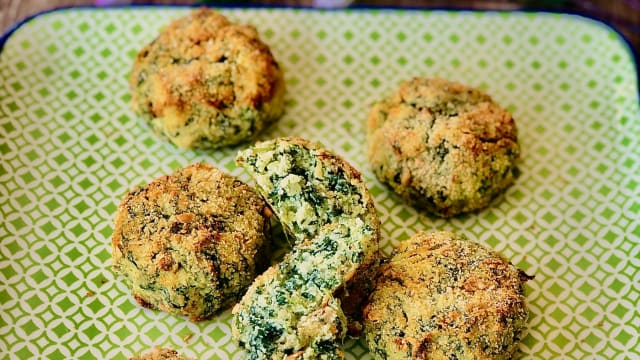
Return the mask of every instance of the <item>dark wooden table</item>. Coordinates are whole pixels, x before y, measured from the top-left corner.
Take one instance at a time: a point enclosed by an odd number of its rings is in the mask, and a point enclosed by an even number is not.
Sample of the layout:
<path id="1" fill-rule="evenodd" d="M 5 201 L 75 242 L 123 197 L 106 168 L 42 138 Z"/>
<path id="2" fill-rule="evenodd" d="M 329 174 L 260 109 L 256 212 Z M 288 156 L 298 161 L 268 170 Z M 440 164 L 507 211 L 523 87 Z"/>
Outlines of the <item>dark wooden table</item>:
<path id="1" fill-rule="evenodd" d="M 378 0 L 367 1 L 351 0 L 310 0 L 294 1 L 288 0 L 274 1 L 270 0 L 258 1 L 235 1 L 229 0 L 207 1 L 159 0 L 128 1 L 124 0 L 0 0 L 0 34 L 4 33 L 14 25 L 28 17 L 43 11 L 58 7 L 80 5 L 96 5 L 148 3 L 161 4 L 214 4 L 265 5 L 315 6 L 330 3 L 344 3 L 357 6 L 383 6 L 431 8 L 447 8 L 501 10 L 514 10 L 518 9 L 564 11 L 580 13 L 606 22 L 620 32 L 630 43 L 636 54 L 640 53 L 640 0 L 593 0 L 589 1 L 575 0 L 570 1 L 558 0 L 496 0 L 472 1 L 468 0 L 454 1 L 418 1 L 414 0 L 404 1 Z"/>

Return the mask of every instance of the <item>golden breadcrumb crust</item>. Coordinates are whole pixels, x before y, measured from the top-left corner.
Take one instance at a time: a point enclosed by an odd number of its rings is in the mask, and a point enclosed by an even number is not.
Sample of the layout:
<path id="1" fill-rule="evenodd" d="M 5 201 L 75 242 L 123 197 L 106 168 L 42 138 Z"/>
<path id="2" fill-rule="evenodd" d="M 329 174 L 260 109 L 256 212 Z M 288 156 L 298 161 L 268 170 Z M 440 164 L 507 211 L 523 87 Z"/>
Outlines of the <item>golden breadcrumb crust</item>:
<path id="1" fill-rule="evenodd" d="M 172 349 L 158 347 L 154 347 L 154 349 L 143 354 L 138 355 L 131 358 L 128 360 L 194 360 L 189 358 L 181 356 L 178 352 Z"/>
<path id="2" fill-rule="evenodd" d="M 184 17 L 177 19 L 162 30 L 157 38 L 140 50 L 136 57 L 130 77 L 133 110 L 147 121 L 154 131 L 182 148 L 214 148 L 236 144 L 253 138 L 282 115 L 284 108 L 284 96 L 285 88 L 282 72 L 267 45 L 261 41 L 255 27 L 233 24 L 218 12 L 202 8 Z"/>
<path id="3" fill-rule="evenodd" d="M 136 301 L 143 306 L 186 316 L 195 321 L 207 319 L 219 310 L 231 305 L 240 298 L 259 272 L 267 265 L 268 257 L 264 252 L 269 240 L 269 212 L 265 201 L 247 185 L 209 165 L 203 164 L 192 164 L 135 189 L 128 193 L 120 203 L 115 219 L 115 227 L 112 239 L 112 263 L 114 272 L 122 276 L 129 286 Z"/>
<path id="4" fill-rule="evenodd" d="M 434 231 L 418 233 L 398 246 L 388 262 L 381 266 L 374 290 L 364 310 L 364 333 L 372 355 L 377 359 L 510 359 L 516 351 L 528 318 L 523 283 L 531 278 L 512 265 L 498 253 L 450 232 Z"/>
<path id="5" fill-rule="evenodd" d="M 519 155 L 516 125 L 510 113 L 493 102 L 489 95 L 461 84 L 437 78 L 415 78 L 401 83 L 398 89 L 387 98 L 372 105 L 367 122 L 368 160 L 376 176 L 412 205 L 443 217 L 447 217 L 484 208 L 514 181 L 515 162 Z"/>

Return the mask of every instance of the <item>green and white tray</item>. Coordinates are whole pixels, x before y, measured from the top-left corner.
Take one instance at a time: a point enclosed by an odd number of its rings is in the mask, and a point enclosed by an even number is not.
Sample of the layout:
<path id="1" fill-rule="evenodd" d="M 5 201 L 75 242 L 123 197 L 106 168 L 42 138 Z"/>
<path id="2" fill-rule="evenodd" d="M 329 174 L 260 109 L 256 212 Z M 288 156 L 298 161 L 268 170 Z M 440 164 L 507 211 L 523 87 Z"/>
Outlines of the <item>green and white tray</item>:
<path id="1" fill-rule="evenodd" d="M 638 359 L 640 324 L 640 123 L 637 76 L 634 60 L 624 41 L 608 26 L 579 16 L 542 13 L 519 13 L 369 10 L 333 11 L 227 8 L 220 10 L 233 20 L 255 25 L 284 68 L 288 90 L 286 115 L 261 138 L 297 135 L 320 141 L 361 169 L 374 196 L 382 221 L 384 254 L 389 254 L 394 245 L 422 229 L 455 230 L 502 253 L 535 278 L 526 287 L 531 316 L 520 354 L 524 359 L 577 358 Z M 230 311 L 226 311 L 210 321 L 195 324 L 170 314 L 142 309 L 131 298 L 126 287 L 110 272 L 110 240 L 115 209 L 127 190 L 191 162 L 206 161 L 249 181 L 232 159 L 242 146 L 215 151 L 183 151 L 155 137 L 129 109 L 128 75 L 135 53 L 172 19 L 185 14 L 189 7 L 128 7 L 105 9 L 82 8 L 53 11 L 28 20 L 7 37 L 0 57 L 0 359 L 123 359 L 159 344 L 202 359 L 244 359 L 230 337 Z M 479 213 L 446 220 L 429 217 L 408 206 L 375 179 L 366 163 L 364 125 L 368 104 L 390 92 L 400 80 L 415 76 L 438 76 L 481 87 L 513 112 L 518 125 L 522 156 L 518 181 L 493 206 Z M 347 359 L 370 359 L 364 342 L 349 340 L 345 345 Z"/>

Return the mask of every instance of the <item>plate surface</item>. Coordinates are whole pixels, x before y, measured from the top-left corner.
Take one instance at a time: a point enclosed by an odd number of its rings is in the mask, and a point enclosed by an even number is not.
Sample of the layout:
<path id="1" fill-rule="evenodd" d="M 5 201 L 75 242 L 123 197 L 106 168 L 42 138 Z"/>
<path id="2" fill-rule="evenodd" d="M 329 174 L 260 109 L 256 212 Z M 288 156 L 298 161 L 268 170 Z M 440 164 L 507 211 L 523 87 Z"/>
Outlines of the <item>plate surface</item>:
<path id="1" fill-rule="evenodd" d="M 616 33 L 599 23 L 572 15 L 422 11 L 321 11 L 278 9 L 221 9 L 230 19 L 255 25 L 284 69 L 288 88 L 287 114 L 261 138 L 297 135 L 320 141 L 352 162 L 364 174 L 382 218 L 384 254 L 389 254 L 394 245 L 422 229 L 454 230 L 499 251 L 536 279 L 526 285 L 531 314 L 528 333 L 521 346 L 522 358 L 638 358 L 640 270 L 640 128 L 635 65 L 629 51 Z M 130 110 L 127 79 L 135 53 L 169 21 L 188 12 L 188 8 L 69 9 L 41 15 L 22 25 L 8 38 L 0 57 L 0 336 L 0 358 L 125 358 L 157 345 L 173 347 L 188 355 L 208 359 L 245 358 L 230 339 L 230 311 L 196 325 L 182 318 L 139 308 L 110 269 L 110 240 L 114 210 L 127 190 L 196 160 L 214 164 L 247 181 L 248 177 L 232 161 L 242 146 L 215 151 L 183 151 L 156 138 Z M 428 217 L 406 205 L 377 181 L 366 165 L 364 125 L 368 104 L 392 91 L 399 81 L 414 76 L 439 76 L 481 87 L 512 112 L 517 122 L 522 153 L 519 179 L 494 205 L 480 213 L 445 220 Z M 346 342 L 347 359 L 370 358 L 363 342 Z"/>

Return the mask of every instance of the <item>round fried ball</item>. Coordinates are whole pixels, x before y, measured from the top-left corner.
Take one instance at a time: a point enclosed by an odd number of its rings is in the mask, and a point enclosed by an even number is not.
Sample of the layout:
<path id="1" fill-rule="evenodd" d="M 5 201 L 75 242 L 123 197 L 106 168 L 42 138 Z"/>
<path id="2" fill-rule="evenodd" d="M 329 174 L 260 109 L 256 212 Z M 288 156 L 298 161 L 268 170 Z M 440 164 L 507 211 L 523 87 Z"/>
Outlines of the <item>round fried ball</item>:
<path id="1" fill-rule="evenodd" d="M 267 266 L 268 256 L 265 252 L 269 242 L 270 213 L 264 200 L 249 186 L 209 165 L 203 164 L 194 164 L 157 179 L 145 186 L 139 187 L 126 194 L 118 207 L 112 241 L 112 261 L 114 273 L 122 276 L 131 289 L 132 296 L 141 306 L 186 316 L 195 321 L 208 319 L 218 311 L 232 305 L 240 298 L 259 272 Z"/>
<path id="2" fill-rule="evenodd" d="M 388 262 L 382 265 L 374 289 L 364 310 L 364 333 L 372 355 L 377 359 L 510 359 L 516 350 L 527 322 L 528 314 L 522 283 L 530 278 L 497 253 L 453 233 L 443 232 L 420 232 L 400 244 Z"/>
<path id="3" fill-rule="evenodd" d="M 138 52 L 131 74 L 132 107 L 151 127 L 153 131 L 182 148 L 216 148 L 233 145 L 255 138 L 261 131 L 279 118 L 284 110 L 284 95 L 285 89 L 282 72 L 267 45 L 261 41 L 255 28 L 248 25 L 239 25 L 232 23 L 219 13 L 203 8 L 174 21 L 161 31 L 158 37 Z"/>
<path id="4" fill-rule="evenodd" d="M 484 208 L 514 181 L 515 162 L 520 154 L 515 123 L 510 113 L 493 102 L 490 96 L 479 90 L 457 83 L 435 78 L 415 78 L 401 83 L 398 89 L 387 98 L 373 104 L 369 114 L 367 128 L 368 160 L 378 179 L 385 183 L 410 204 L 439 216 L 447 217 Z"/>
<path id="5" fill-rule="evenodd" d="M 166 348 L 155 347 L 154 349 L 143 354 L 138 355 L 131 358 L 128 360 L 194 360 L 180 355 L 177 351 L 172 349 Z"/>

